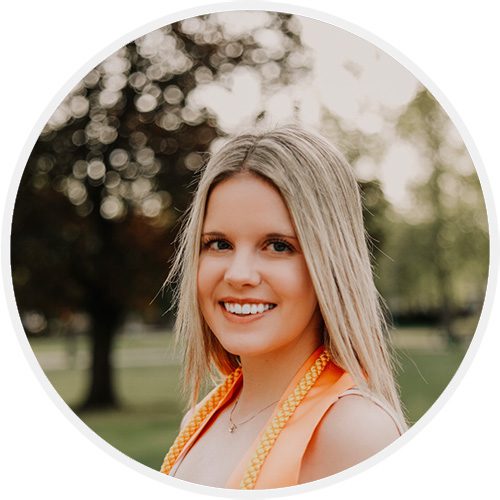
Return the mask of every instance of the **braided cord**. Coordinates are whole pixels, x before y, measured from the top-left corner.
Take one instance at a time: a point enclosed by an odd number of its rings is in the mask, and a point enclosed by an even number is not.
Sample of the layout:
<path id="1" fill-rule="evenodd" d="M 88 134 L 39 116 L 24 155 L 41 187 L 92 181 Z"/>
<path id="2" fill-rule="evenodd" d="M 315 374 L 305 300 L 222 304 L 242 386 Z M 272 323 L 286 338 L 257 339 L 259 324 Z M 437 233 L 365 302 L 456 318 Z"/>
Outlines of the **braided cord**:
<path id="1" fill-rule="evenodd" d="M 330 359 L 327 351 L 325 349 L 297 384 L 294 390 L 282 404 L 278 412 L 266 430 L 252 458 L 240 484 L 241 489 L 253 489 L 264 462 L 284 427 L 323 371 Z M 239 376 L 242 368 L 238 367 L 214 391 L 212 395 L 198 410 L 189 422 L 182 430 L 177 437 L 166 455 L 160 470 L 163 474 L 169 474 L 187 442 L 203 423 L 205 419 L 227 394 L 234 382 Z"/>
<path id="2" fill-rule="evenodd" d="M 181 431 L 170 448 L 163 461 L 160 472 L 168 475 L 178 458 L 187 442 L 198 429 L 208 415 L 220 402 L 227 394 L 234 382 L 239 376 L 242 368 L 238 367 L 232 373 L 228 375 L 224 382 L 215 389 L 212 395 L 195 413 L 187 425 Z"/>
<path id="3" fill-rule="evenodd" d="M 245 489 L 254 489 L 258 476 L 266 458 L 270 452 L 278 437 L 288 421 L 321 374 L 326 366 L 330 359 L 327 351 L 325 349 L 298 383 L 294 390 L 283 403 L 278 412 L 266 430 L 251 460 L 240 484 L 240 488 Z"/>

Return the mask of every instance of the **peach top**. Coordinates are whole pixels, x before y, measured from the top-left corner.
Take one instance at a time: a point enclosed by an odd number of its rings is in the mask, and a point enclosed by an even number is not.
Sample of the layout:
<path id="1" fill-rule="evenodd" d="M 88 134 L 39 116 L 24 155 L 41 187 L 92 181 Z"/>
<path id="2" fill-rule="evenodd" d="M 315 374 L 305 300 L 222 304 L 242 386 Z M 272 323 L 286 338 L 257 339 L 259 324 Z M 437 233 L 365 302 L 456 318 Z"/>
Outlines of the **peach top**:
<path id="1" fill-rule="evenodd" d="M 280 434 L 266 459 L 255 484 L 256 489 L 276 488 L 297 485 L 303 456 L 314 432 L 322 418 L 328 410 L 346 390 L 353 388 L 354 384 L 350 375 L 340 368 L 329 362 L 313 386 L 293 414 Z M 278 411 L 281 404 L 294 389 L 298 382 L 311 366 L 324 349 L 321 345 L 310 356 L 298 371 L 283 394 L 273 413 L 253 443 L 236 466 L 224 487 L 228 488 L 239 489 L 240 483 L 260 441 L 266 429 Z M 242 383 L 242 376 L 236 379 L 226 395 L 205 419 L 205 420 L 187 442 L 169 474 L 175 476 L 175 471 L 184 457 L 189 451 L 204 430 L 213 423 L 216 413 L 230 403 L 238 392 Z"/>

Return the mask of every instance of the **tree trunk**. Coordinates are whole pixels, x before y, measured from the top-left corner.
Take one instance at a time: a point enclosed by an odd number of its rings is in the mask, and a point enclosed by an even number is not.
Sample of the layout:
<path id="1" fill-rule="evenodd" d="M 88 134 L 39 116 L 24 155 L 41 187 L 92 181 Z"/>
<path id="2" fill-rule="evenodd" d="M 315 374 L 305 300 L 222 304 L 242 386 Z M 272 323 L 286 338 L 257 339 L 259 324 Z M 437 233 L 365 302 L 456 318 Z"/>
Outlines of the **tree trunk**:
<path id="1" fill-rule="evenodd" d="M 118 328 L 121 322 L 119 313 L 111 307 L 102 306 L 92 312 L 93 325 L 91 331 L 91 362 L 89 384 L 86 396 L 80 410 L 117 408 L 120 405 L 115 391 L 112 360 L 112 354 L 113 342 Z"/>

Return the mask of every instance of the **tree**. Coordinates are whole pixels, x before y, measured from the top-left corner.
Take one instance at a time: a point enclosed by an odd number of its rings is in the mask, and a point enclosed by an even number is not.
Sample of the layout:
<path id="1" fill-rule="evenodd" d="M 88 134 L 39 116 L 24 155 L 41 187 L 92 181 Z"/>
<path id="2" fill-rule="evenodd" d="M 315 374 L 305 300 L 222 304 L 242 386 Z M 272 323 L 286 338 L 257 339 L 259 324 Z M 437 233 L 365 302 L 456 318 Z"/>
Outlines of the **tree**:
<path id="1" fill-rule="evenodd" d="M 421 89 L 399 118 L 397 126 L 401 136 L 419 145 L 423 160 L 429 163 L 429 174 L 424 182 L 415 183 L 412 190 L 417 206 L 412 223 L 400 226 L 398 246 L 394 250 L 398 256 L 398 278 L 408 285 L 403 293 L 414 309 L 437 310 L 440 323 L 449 343 L 456 343 L 459 339 L 454 327 L 454 320 L 465 309 L 470 309 L 470 305 L 481 304 L 484 296 L 488 265 L 488 242 L 486 212 L 479 181 L 472 162 L 463 143 L 450 120 L 439 104 L 426 89 Z"/>
<path id="2" fill-rule="evenodd" d="M 231 78 L 235 71 L 248 68 L 272 90 L 294 82 L 308 69 L 307 54 L 301 46 L 296 24 L 291 15 L 253 12 L 248 17 L 258 16 L 258 22 L 244 32 L 234 32 L 230 13 L 192 18 L 154 31 L 120 49 L 92 70 L 65 98 L 46 125 L 31 154 L 19 187 L 12 224 L 12 269 L 16 299 L 21 316 L 30 311 L 41 313 L 49 321 L 71 311 L 86 311 L 91 318 L 92 364 L 89 388 L 82 408 L 116 406 L 118 402 L 114 389 L 111 362 L 113 341 L 127 314 L 133 311 L 160 318 L 162 306 L 149 304 L 165 278 L 179 217 L 190 201 L 191 193 L 186 189 L 202 164 L 212 142 L 224 134 L 211 110 L 196 103 L 195 91 L 214 81 L 231 88 Z M 266 45 L 265 39 L 272 35 L 276 43 Z M 252 120 L 256 120 L 263 109 L 256 109 Z"/>

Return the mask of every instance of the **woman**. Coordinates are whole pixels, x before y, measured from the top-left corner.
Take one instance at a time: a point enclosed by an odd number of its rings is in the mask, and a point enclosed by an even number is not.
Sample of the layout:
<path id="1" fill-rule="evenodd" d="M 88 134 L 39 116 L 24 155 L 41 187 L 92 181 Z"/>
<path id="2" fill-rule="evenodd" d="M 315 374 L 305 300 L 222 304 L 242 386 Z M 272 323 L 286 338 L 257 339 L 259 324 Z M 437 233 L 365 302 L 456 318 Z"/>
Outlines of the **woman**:
<path id="1" fill-rule="evenodd" d="M 218 487 L 251 489 L 290 486 L 329 476 L 364 460 L 394 441 L 406 428 L 385 343 L 385 324 L 373 280 L 363 224 L 359 189 L 349 165 L 323 137 L 291 125 L 265 133 L 244 134 L 228 141 L 207 163 L 181 234 L 180 247 L 168 281 L 178 276 L 176 335 L 184 346 L 184 378 L 192 407 L 183 420 L 180 433 L 165 458 L 161 471 L 187 481 Z M 206 374 L 227 378 L 196 406 L 201 384 Z"/>

